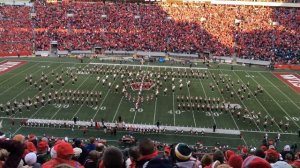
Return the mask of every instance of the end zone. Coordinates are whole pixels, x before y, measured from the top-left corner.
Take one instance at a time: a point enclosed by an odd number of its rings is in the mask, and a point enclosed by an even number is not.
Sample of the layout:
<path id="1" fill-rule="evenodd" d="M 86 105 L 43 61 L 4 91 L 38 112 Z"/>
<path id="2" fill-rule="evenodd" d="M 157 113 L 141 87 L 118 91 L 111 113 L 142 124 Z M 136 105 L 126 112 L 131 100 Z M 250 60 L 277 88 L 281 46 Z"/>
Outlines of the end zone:
<path id="1" fill-rule="evenodd" d="M 0 62 L 0 75 L 1 75 L 8 72 L 21 66 L 27 63 L 27 61 L 21 61 L 11 60 L 8 60 Z"/>
<path id="2" fill-rule="evenodd" d="M 296 73 L 286 72 L 274 72 L 273 75 L 274 75 L 283 82 L 292 88 L 300 94 L 300 75 Z"/>

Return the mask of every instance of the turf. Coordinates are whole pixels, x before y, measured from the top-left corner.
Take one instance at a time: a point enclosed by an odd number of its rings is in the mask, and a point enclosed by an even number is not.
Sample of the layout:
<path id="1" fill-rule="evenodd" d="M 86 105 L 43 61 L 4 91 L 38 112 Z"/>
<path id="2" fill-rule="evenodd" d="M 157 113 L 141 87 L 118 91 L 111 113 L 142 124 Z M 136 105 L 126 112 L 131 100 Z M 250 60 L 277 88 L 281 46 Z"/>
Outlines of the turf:
<path id="1" fill-rule="evenodd" d="M 92 91 L 102 91 L 102 96 L 97 106 L 77 105 L 70 104 L 63 106 L 51 104 L 44 107 L 40 106 L 36 109 L 32 108 L 29 112 L 24 109 L 22 113 L 17 112 L 11 116 L 1 112 L 3 130 L 12 134 L 34 132 L 39 135 L 47 134 L 56 136 L 85 137 L 91 136 L 102 137 L 114 141 L 122 135 L 127 133 L 121 131 L 117 137 L 106 135 L 100 131 L 92 129 L 87 134 L 83 135 L 81 130 L 76 129 L 72 131 L 68 129 L 48 128 L 38 128 L 20 127 L 17 119 L 14 127 L 10 123 L 10 118 L 36 118 L 36 119 L 71 120 L 75 116 L 84 121 L 88 121 L 92 119 L 99 121 L 103 119 L 108 122 L 114 122 L 120 115 L 126 123 L 145 124 L 154 124 L 160 120 L 161 125 L 176 126 L 183 126 L 201 128 L 211 128 L 215 122 L 218 128 L 236 130 L 241 130 L 243 138 L 234 135 L 216 134 L 207 134 L 203 136 L 189 135 L 178 135 L 171 132 L 166 135 L 145 134 L 154 139 L 170 143 L 178 141 L 182 141 L 191 144 L 197 140 L 202 140 L 208 147 L 217 143 L 228 144 L 231 146 L 242 145 L 259 145 L 265 132 L 271 132 L 270 137 L 274 137 L 277 132 L 282 133 L 282 142 L 290 144 L 299 143 L 298 133 L 300 122 L 300 94 L 295 91 L 274 76 L 271 71 L 266 70 L 264 67 L 256 67 L 234 66 L 234 70 L 231 70 L 231 65 L 222 65 L 213 64 L 206 70 L 200 70 L 201 73 L 207 72 L 209 79 L 187 78 L 181 78 L 184 84 L 182 90 L 178 89 L 179 81 L 180 77 L 175 79 L 176 91 L 172 94 L 171 89 L 172 83 L 170 79 L 163 83 L 159 96 L 149 101 L 144 101 L 137 111 L 133 110 L 134 104 L 126 98 L 120 92 L 121 86 L 117 94 L 114 89 L 116 85 L 122 86 L 122 81 L 119 76 L 114 80 L 111 74 L 78 74 L 78 81 L 73 85 L 70 79 L 66 74 L 67 69 L 82 67 L 94 67 L 88 63 L 102 62 L 104 61 L 93 59 L 84 59 L 84 63 L 81 63 L 77 60 L 73 58 L 21 58 L 29 62 L 24 65 L 0 76 L 0 103 L 5 104 L 9 100 L 12 104 L 15 100 L 19 101 L 42 94 L 38 89 L 25 82 L 25 76 L 33 75 L 33 81 L 39 81 L 42 73 L 47 74 L 50 82 L 55 80 L 55 76 L 51 75 L 52 70 L 62 76 L 65 81 L 64 86 L 54 83 L 54 90 L 43 84 L 42 93 L 58 91 L 66 89 Z M 191 96 L 198 96 L 214 98 L 219 98 L 228 102 L 238 104 L 247 109 L 261 112 L 261 120 L 267 115 L 269 118 L 274 117 L 276 122 L 273 126 L 268 126 L 268 130 L 264 130 L 263 125 L 245 122 L 228 113 L 217 111 L 187 110 L 177 109 L 178 103 L 176 99 L 178 95 Z M 140 67 L 129 67 L 130 70 L 135 71 L 142 70 L 155 72 L 170 71 L 190 72 L 188 65 L 151 63 Z M 221 95 L 220 90 L 225 87 L 229 80 L 234 82 L 233 86 L 229 85 L 231 90 L 236 95 L 241 84 L 250 84 L 245 94 L 243 93 L 246 99 L 242 100 L 237 96 L 231 97 L 228 91 Z M 119 62 L 110 62 L 106 61 L 105 67 L 126 67 L 126 64 L 139 64 L 136 62 L 129 62 L 118 65 L 109 65 L 112 63 L 119 64 Z M 107 75 L 109 76 L 108 81 L 112 83 L 112 87 L 98 83 L 96 79 L 99 76 L 102 80 Z M 290 127 L 286 133 L 283 128 L 279 128 L 278 123 L 281 119 L 284 123 L 289 122 Z M 259 84 L 263 88 L 264 92 L 255 97 L 254 92 Z M 220 75 L 224 77 L 225 83 L 219 82 L 218 87 L 216 84 Z M 203 68 L 208 68 L 200 62 L 194 67 Z M 149 95 L 154 93 L 154 91 L 144 91 L 143 95 Z M 167 95 L 163 95 L 163 90 L 166 86 L 168 89 Z M 191 80 L 191 86 L 189 87 L 184 83 Z M 138 93 L 134 91 L 128 91 L 134 96 Z M 143 137 L 146 135 L 134 134 L 138 137 Z M 216 86 L 213 92 L 210 85 Z M 179 70 L 177 66 L 187 67 Z M 246 97 L 249 92 L 252 98 Z M 254 117 L 253 121 L 259 119 Z M 216 80 L 211 76 L 216 76 Z M 162 66 L 171 66 L 166 68 Z M 158 67 L 152 68 L 153 65 Z M 278 145 L 285 145 L 281 143 Z"/>

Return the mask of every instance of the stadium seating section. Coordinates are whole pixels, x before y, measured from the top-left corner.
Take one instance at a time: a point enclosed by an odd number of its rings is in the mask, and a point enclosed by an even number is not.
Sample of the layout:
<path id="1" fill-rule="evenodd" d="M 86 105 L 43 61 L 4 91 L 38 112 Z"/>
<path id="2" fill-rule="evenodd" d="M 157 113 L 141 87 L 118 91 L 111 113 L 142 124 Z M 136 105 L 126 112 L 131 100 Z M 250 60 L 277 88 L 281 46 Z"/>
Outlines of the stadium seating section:
<path id="1" fill-rule="evenodd" d="M 236 53 L 240 57 L 244 57 L 265 60 L 269 60 L 275 57 L 289 60 L 294 63 L 298 56 L 299 61 L 300 40 L 299 31 L 300 11 L 295 8 L 279 8 L 251 6 L 223 6 L 204 4 L 198 4 L 198 6 L 169 4 L 102 3 L 104 2 L 92 3 L 46 4 L 41 1 L 36 1 L 33 7 L 17 6 L 0 6 L 0 51 L 6 53 L 26 52 L 30 53 L 34 50 L 50 50 L 50 40 L 57 40 L 59 50 L 89 50 L 95 46 L 100 46 L 106 49 L 157 51 L 167 51 L 189 53 L 196 53 L 208 51 L 218 56 L 227 56 Z M 36 13 L 36 16 L 31 18 L 31 13 Z"/>

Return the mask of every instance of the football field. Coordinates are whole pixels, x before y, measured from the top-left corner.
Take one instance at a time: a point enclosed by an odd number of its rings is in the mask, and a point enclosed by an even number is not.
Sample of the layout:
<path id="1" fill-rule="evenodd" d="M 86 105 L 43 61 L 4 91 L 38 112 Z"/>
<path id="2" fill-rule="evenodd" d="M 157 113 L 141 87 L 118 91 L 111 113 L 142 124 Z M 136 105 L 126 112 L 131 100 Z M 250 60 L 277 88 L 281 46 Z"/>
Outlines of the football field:
<path id="1" fill-rule="evenodd" d="M 1 61 L 26 61 L 13 69 L 0 73 L 0 103 L 3 107 L 0 114 L 0 120 L 2 120 L 2 130 L 11 134 L 23 133 L 27 134 L 33 132 L 41 136 L 44 134 L 57 136 L 82 137 L 95 136 L 115 141 L 119 137 L 111 137 L 98 130 L 90 128 L 87 134 L 83 135 L 81 130 L 77 127 L 72 128 L 39 126 L 20 126 L 20 121 L 29 121 L 44 120 L 52 123 L 69 120 L 73 122 L 74 117 L 79 121 L 88 123 L 102 120 L 106 123 L 114 123 L 121 118 L 125 123 L 142 125 L 146 128 L 155 127 L 158 121 L 162 128 L 167 128 L 167 132 L 158 134 L 153 133 L 145 134 L 151 138 L 167 142 L 185 141 L 191 143 L 201 139 L 208 146 L 218 143 L 234 145 L 259 145 L 265 133 L 274 139 L 279 132 L 284 143 L 278 145 L 299 143 L 298 132 L 300 128 L 300 92 L 276 76 L 274 72 L 261 67 L 235 66 L 231 69 L 231 65 L 219 65 L 212 63 L 210 68 L 199 62 L 191 67 L 185 65 L 164 63 L 162 64 L 146 63 L 142 65 L 135 63 L 104 62 L 96 59 L 84 59 L 83 64 L 73 58 L 16 58 L 12 59 L 1 59 Z M 299 72 L 282 72 L 276 71 L 277 75 L 292 75 L 299 78 Z M 197 132 L 206 131 L 205 135 L 190 134 L 190 130 Z M 173 133 L 175 129 L 180 130 L 185 129 L 183 134 Z M 216 125 L 217 134 L 212 132 L 212 125 Z M 136 137 L 144 137 L 144 134 L 137 134 Z M 120 130 L 120 134 L 127 133 Z M 49 94 L 52 95 L 49 102 Z"/>

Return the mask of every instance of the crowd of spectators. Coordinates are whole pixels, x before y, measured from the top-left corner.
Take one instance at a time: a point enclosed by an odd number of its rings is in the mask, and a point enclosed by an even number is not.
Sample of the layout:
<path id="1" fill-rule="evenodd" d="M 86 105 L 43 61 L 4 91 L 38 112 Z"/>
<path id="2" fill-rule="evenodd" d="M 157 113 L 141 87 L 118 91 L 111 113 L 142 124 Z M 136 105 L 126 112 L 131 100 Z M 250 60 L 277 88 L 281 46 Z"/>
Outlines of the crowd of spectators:
<path id="1" fill-rule="evenodd" d="M 184 143 L 164 144 L 163 146 L 149 139 L 143 139 L 139 140 L 137 145 L 132 146 L 128 148 L 122 149 L 109 145 L 91 137 L 87 142 L 80 139 L 69 140 L 68 138 L 61 139 L 52 137 L 43 137 L 37 138 L 33 133 L 25 137 L 20 134 L 16 135 L 11 139 L 6 138 L 1 132 L 0 141 L 0 167 L 11 168 L 175 168 L 265 168 L 300 168 L 300 153 L 292 149 L 289 145 L 285 145 L 282 151 L 269 144 L 264 144 L 258 148 L 249 149 L 245 147 L 241 147 L 234 151 L 226 148 L 216 148 L 206 153 L 199 154 L 190 146 Z"/>
<path id="2" fill-rule="evenodd" d="M 33 31 L 30 18 L 30 9 L 32 8 L 25 6 L 10 6 L 6 5 L 4 6 L 0 6 L 0 51 L 3 52 L 26 51 L 31 51 L 32 47 Z"/>
<path id="3" fill-rule="evenodd" d="M 0 6 L 0 28 L 1 32 L 0 41 L 7 43 L 0 45 L 2 51 L 32 49 L 32 45 L 27 41 L 35 43 L 35 50 L 50 50 L 50 41 L 58 41 L 58 50 L 89 50 L 96 46 L 106 49 L 156 51 L 166 52 L 195 53 L 210 52 L 217 56 L 229 56 L 236 53 L 239 57 L 264 60 L 270 60 L 277 57 L 294 61 L 299 60 L 300 50 L 300 28 L 299 24 L 300 12 L 297 8 L 289 8 L 253 6 L 233 6 L 202 4 L 179 5 L 175 4 L 148 4 L 126 3 L 106 3 L 102 2 L 92 3 L 77 2 L 69 3 L 48 4 L 42 1 L 35 1 L 33 7 L 15 6 Z M 32 19 L 30 13 L 36 13 Z M 11 44 L 16 41 L 19 45 Z M 20 45 L 20 41 L 25 42 Z"/>

